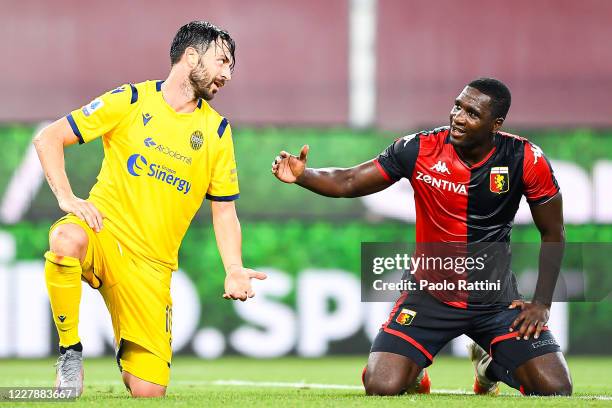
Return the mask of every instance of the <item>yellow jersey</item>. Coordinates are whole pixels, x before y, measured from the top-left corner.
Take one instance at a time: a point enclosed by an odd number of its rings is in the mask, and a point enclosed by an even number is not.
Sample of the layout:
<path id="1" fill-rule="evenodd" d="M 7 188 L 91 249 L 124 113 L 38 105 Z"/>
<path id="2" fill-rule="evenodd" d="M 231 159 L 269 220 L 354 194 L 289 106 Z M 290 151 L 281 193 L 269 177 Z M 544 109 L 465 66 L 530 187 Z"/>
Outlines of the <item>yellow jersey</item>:
<path id="1" fill-rule="evenodd" d="M 116 238 L 119 244 L 129 247 L 131 251 L 155 263 L 173 270 L 178 269 L 178 252 L 182 239 L 204 198 L 219 201 L 231 201 L 239 198 L 239 192 L 231 129 L 227 121 L 201 99 L 193 113 L 179 113 L 166 103 L 161 92 L 162 81 L 147 81 L 139 84 L 125 84 L 95 99 L 87 105 L 68 114 L 67 119 L 80 143 L 85 143 L 102 136 L 104 157 L 100 172 L 88 198 L 104 215 L 104 225 Z"/>

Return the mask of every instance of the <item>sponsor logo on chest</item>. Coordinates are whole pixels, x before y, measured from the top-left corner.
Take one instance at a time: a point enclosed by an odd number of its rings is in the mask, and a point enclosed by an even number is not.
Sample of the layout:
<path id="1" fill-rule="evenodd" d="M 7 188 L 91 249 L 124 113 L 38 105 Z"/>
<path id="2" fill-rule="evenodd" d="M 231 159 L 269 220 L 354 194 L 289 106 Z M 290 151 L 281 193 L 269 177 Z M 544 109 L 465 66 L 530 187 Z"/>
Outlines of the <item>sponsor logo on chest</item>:
<path id="1" fill-rule="evenodd" d="M 460 183 L 448 180 L 438 178 L 428 174 L 424 174 L 423 172 L 417 170 L 417 175 L 416 180 L 423 182 L 437 189 L 454 193 L 463 195 L 467 195 L 467 189 L 465 184 Z"/>
<path id="2" fill-rule="evenodd" d="M 136 153 L 128 157 L 127 164 L 127 170 L 130 175 L 136 177 L 149 177 L 185 195 L 187 195 L 191 189 L 191 182 L 184 178 L 179 176 L 175 170 L 165 165 L 153 162 L 147 159 L 144 155 Z"/>
<path id="3" fill-rule="evenodd" d="M 174 149 L 162 144 L 158 143 L 151 137 L 147 137 L 144 141 L 145 147 L 152 149 L 162 154 L 170 157 L 174 159 L 182 162 L 188 165 L 192 165 L 192 157 L 185 154 L 177 149 Z"/>

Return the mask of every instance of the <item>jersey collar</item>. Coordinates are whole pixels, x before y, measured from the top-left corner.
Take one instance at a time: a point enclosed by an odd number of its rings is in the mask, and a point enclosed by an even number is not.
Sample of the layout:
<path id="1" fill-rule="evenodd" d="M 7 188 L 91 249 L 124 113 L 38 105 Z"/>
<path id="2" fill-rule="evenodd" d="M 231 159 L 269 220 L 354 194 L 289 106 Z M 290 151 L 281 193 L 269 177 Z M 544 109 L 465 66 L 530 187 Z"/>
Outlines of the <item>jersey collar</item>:
<path id="1" fill-rule="evenodd" d="M 155 85 L 156 87 L 156 92 L 161 92 L 161 87 L 164 81 L 162 80 L 158 80 Z M 201 109 L 202 107 L 203 102 L 201 98 L 199 98 L 197 104 L 197 109 Z"/>

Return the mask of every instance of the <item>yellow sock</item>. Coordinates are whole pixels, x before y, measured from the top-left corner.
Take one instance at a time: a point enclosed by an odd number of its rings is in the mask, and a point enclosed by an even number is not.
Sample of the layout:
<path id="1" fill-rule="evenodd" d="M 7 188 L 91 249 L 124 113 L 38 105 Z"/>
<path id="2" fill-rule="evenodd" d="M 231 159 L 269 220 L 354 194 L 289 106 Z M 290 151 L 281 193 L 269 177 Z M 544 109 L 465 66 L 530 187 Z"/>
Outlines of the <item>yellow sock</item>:
<path id="1" fill-rule="evenodd" d="M 80 341 L 78 333 L 79 311 L 81 295 L 81 280 L 82 268 L 79 259 L 67 256 L 60 256 L 48 250 L 44 255 L 46 259 L 45 266 L 45 278 L 53 314 L 53 318 L 58 332 L 60 341 L 60 346 L 65 347 L 76 344 Z"/>

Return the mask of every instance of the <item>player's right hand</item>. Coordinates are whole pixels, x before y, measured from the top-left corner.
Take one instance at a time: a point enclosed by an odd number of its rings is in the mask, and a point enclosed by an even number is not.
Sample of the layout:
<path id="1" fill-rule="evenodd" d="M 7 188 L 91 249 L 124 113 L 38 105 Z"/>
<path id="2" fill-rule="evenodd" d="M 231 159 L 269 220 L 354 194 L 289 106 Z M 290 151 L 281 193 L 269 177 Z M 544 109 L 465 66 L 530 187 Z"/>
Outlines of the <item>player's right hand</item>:
<path id="1" fill-rule="evenodd" d="M 103 216 L 93 203 L 87 201 L 74 196 L 58 200 L 59 207 L 67 213 L 72 213 L 85 222 L 96 232 L 98 232 L 102 229 L 103 223 Z"/>
<path id="2" fill-rule="evenodd" d="M 236 266 L 231 269 L 226 276 L 224 284 L 224 291 L 223 298 L 228 299 L 245 301 L 249 298 L 252 298 L 256 295 L 252 288 L 251 279 L 265 280 L 267 276 L 265 273 L 242 267 Z"/>
<path id="3" fill-rule="evenodd" d="M 301 149 L 299 157 L 291 154 L 285 151 L 281 151 L 279 155 L 273 160 L 271 171 L 280 181 L 287 183 L 295 183 L 297 180 L 303 173 L 306 167 L 307 160 L 307 156 L 309 149 L 309 145 L 304 145 Z"/>

